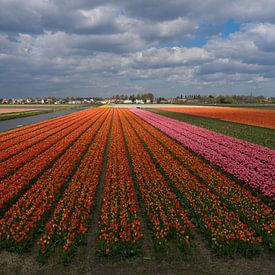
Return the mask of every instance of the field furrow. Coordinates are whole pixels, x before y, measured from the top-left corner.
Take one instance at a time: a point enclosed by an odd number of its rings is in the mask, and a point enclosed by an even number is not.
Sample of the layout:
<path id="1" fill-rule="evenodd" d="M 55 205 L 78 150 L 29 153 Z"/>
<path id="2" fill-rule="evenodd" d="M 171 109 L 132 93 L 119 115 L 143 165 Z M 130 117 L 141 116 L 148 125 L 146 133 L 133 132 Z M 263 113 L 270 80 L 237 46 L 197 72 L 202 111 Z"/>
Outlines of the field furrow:
<path id="1" fill-rule="evenodd" d="M 38 155 L 42 153 L 46 150 L 52 146 L 58 141 L 63 138 L 71 132 L 79 127 L 85 123 L 85 119 L 87 120 L 89 116 L 86 116 L 81 119 L 77 119 L 74 121 L 68 123 L 64 123 L 64 126 L 56 127 L 56 130 L 53 130 L 49 137 L 42 135 L 42 141 L 39 136 L 37 141 L 24 142 L 16 146 L 12 146 L 3 152 L 0 157 L 9 158 L 2 161 L 0 165 L 0 178 L 3 178 L 14 171 L 19 168 L 26 163 L 30 161 Z"/>
<path id="2" fill-rule="evenodd" d="M 268 206 L 261 201 L 261 199 L 254 195 L 248 190 L 224 175 L 186 149 L 176 142 L 172 140 L 168 136 L 164 135 L 158 130 L 142 120 L 139 119 L 133 115 L 131 115 L 131 121 L 134 121 L 145 129 L 149 135 L 153 138 L 157 137 L 156 140 L 157 141 L 156 146 L 165 154 L 167 154 L 166 149 L 178 161 L 213 193 L 218 196 L 221 201 L 226 204 L 227 208 L 233 211 L 239 215 L 243 222 L 247 224 L 261 234 L 268 245 L 271 243 L 275 233 L 275 214 L 274 209 Z"/>
<path id="3" fill-rule="evenodd" d="M 0 133 L 0 142 L 4 142 L 14 138 L 17 138 L 21 136 L 21 137 L 27 134 L 27 135 L 35 131 L 40 130 L 47 127 L 53 123 L 58 122 L 58 121 L 79 115 L 79 112 L 75 113 L 63 116 L 54 118 L 47 120 L 28 125 L 18 128 L 13 129 L 3 132 Z M 85 112 L 85 109 L 84 111 L 81 112 Z"/>
<path id="4" fill-rule="evenodd" d="M 170 189 L 168 183 L 157 168 L 147 151 L 135 132 L 130 125 L 127 119 L 129 119 L 129 112 L 125 111 L 121 116 L 122 125 L 128 150 L 131 161 L 131 165 L 135 176 L 135 183 L 136 183 L 145 213 L 150 226 L 156 250 L 164 250 L 169 239 L 173 237 L 177 239 L 178 247 L 183 250 L 187 250 L 190 246 L 190 229 L 191 223 L 175 195 Z"/>
<path id="5" fill-rule="evenodd" d="M 45 220 L 47 220 L 47 216 L 59 200 L 64 190 L 66 189 L 68 181 L 73 175 L 77 167 L 93 138 L 100 128 L 104 120 L 106 115 L 102 115 L 93 125 L 90 121 L 86 121 L 87 128 L 79 131 L 79 137 L 65 153 L 55 162 L 53 166 L 44 173 L 37 181 L 10 209 L 3 217 L 0 221 L 1 225 L 2 225 L 0 235 L 0 247 L 11 248 L 19 250 L 23 250 L 30 245 L 33 238 L 36 232 L 43 229 Z"/>
<path id="6" fill-rule="evenodd" d="M 261 237 L 257 237 L 254 230 L 252 230 L 245 224 L 241 221 L 239 216 L 226 207 L 215 194 L 211 193 L 207 187 L 203 184 L 178 161 L 174 158 L 172 154 L 168 151 L 160 147 L 156 139 L 149 134 L 140 126 L 135 123 L 133 127 L 139 136 L 148 149 L 157 164 L 169 181 L 171 186 L 176 194 L 181 198 L 183 204 L 190 209 L 189 215 L 196 219 L 196 224 L 204 233 L 208 239 L 210 244 L 217 253 L 222 254 L 233 254 L 237 252 L 248 254 L 256 252 L 262 239 Z"/>
<path id="7" fill-rule="evenodd" d="M 28 138 L 28 135 L 24 136 L 26 139 L 22 141 L 18 140 L 18 138 L 15 138 L 6 142 L 1 143 L 0 146 L 1 148 L 2 146 L 7 148 L 3 148 L 0 153 L 0 160 L 2 163 L 13 156 L 26 151 L 30 148 L 33 148 L 34 145 L 38 145 L 38 146 L 44 143 L 49 137 L 53 136 L 59 132 L 68 128 L 72 125 L 78 122 L 79 118 L 77 117 L 73 119 L 66 119 L 65 121 L 61 121 L 55 124 L 48 126 L 46 130 L 44 128 L 40 131 L 36 131 L 36 133 Z M 87 113 L 86 118 L 88 115 Z"/>
<path id="8" fill-rule="evenodd" d="M 63 249 L 66 254 L 71 254 L 76 250 L 76 246 L 83 240 L 88 229 L 88 220 L 95 203 L 95 197 L 102 167 L 103 157 L 108 135 L 109 134 L 112 118 L 112 111 L 109 111 L 107 116 L 100 129 L 90 146 L 86 154 L 80 163 L 76 171 L 62 197 L 58 203 L 51 218 L 45 226 L 46 231 L 39 240 L 40 250 L 40 255 L 46 255 L 57 243 L 62 245 Z"/>
<path id="9" fill-rule="evenodd" d="M 17 198 L 30 188 L 32 184 L 36 181 L 37 177 L 54 163 L 55 159 L 61 154 L 67 150 L 72 144 L 91 124 L 95 122 L 102 113 L 103 112 L 99 112 L 95 117 L 92 111 L 91 116 L 84 120 L 80 119 L 80 124 L 72 129 L 65 129 L 68 131 L 66 135 L 47 150 L 31 161 L 27 163 L 13 174 L 5 179 L 0 180 L 0 214 L 3 214 Z"/>
<path id="10" fill-rule="evenodd" d="M 115 111 L 111 133 L 104 189 L 103 194 L 103 198 L 97 243 L 97 253 L 104 255 L 115 255 L 119 254 L 127 256 L 137 254 L 141 248 L 141 240 L 142 236 L 141 231 L 141 222 L 138 216 L 138 205 L 134 190 L 134 184 L 131 175 L 130 167 L 128 162 L 127 155 L 118 113 L 119 112 Z"/>
<path id="11" fill-rule="evenodd" d="M 180 250 L 191 257 L 202 250 L 214 255 L 254 257 L 256 253 L 274 253 L 275 245 L 275 216 L 273 194 L 274 160 L 274 150 L 216 133 L 139 109 L 113 108 L 92 108 L 66 116 L 6 132 L 0 135 L 0 247 L 3 252 L 12 255 L 26 251 L 37 255 L 39 260 L 47 261 L 57 256 L 62 260 L 68 263 L 74 256 L 92 264 L 103 256 L 113 256 L 117 258 L 134 256 L 146 261 L 157 259 L 164 257 L 184 257 Z"/>
<path id="12" fill-rule="evenodd" d="M 257 145 L 250 144 L 250 157 L 246 156 L 240 152 L 235 151 L 231 145 L 232 137 L 229 142 L 227 137 L 204 129 L 154 114 L 145 111 L 133 109 L 132 111 L 143 119 L 189 148 L 193 151 L 202 156 L 213 164 L 217 165 L 227 172 L 231 174 L 252 188 L 259 191 L 266 197 L 274 198 L 275 192 L 275 187 L 274 183 L 275 177 L 274 167 L 275 161 L 275 155 L 274 150 L 270 150 L 267 148 L 261 147 Z M 212 135 L 212 138 L 201 138 L 200 133 L 206 132 Z M 246 144 L 241 141 L 237 141 L 235 145 L 239 145 L 243 143 L 244 153 L 246 150 Z M 216 136 L 218 140 L 224 139 L 222 147 L 218 142 L 213 142 Z M 262 163 L 258 169 L 259 163 Z"/>
<path id="13" fill-rule="evenodd" d="M 42 125 L 44 126 L 39 125 L 35 127 L 32 127 L 30 131 L 26 132 L 20 132 L 15 135 L 13 134 L 9 139 L 5 140 L 0 140 L 0 148 L 1 150 L 5 150 L 9 149 L 14 146 L 20 145 L 21 147 L 23 142 L 28 142 L 32 140 L 32 139 L 37 140 L 37 137 L 46 134 L 57 127 L 59 127 L 75 119 L 77 119 L 79 114 L 77 115 L 76 113 L 64 118 L 63 116 L 56 118 L 58 119 L 53 119 L 46 121 L 47 122 Z M 6 151 L 1 151 L 1 153 L 5 152 L 6 154 Z M 3 159 L 3 157 L 0 158 Z M 24 128 L 23 126 L 22 129 Z"/>

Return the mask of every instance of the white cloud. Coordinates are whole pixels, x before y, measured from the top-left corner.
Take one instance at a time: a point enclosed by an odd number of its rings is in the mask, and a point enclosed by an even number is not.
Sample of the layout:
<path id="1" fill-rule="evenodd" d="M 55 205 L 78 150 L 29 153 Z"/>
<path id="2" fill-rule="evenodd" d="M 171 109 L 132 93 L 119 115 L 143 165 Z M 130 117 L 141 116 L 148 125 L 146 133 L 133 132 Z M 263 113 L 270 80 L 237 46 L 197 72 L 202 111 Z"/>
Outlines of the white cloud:
<path id="1" fill-rule="evenodd" d="M 254 83 L 259 83 L 263 88 L 263 93 L 270 94 L 275 83 L 275 22 L 274 18 L 275 0 L 229 1 L 214 0 L 198 1 L 185 1 L 181 0 L 165 1 L 146 0 L 136 1 L 116 0 L 112 1 L 86 0 L 73 1 L 57 0 L 46 1 L 0 0 L 0 93 L 23 93 L 56 93 L 85 94 L 90 93 L 111 95 L 116 92 L 152 89 L 163 95 L 177 95 L 184 87 L 189 90 L 204 87 L 206 92 L 213 89 L 221 92 L 229 89 L 239 91 Z M 240 30 L 228 35 L 216 35 L 222 31 L 222 26 L 230 19 L 240 22 Z M 205 45 L 196 45 L 196 39 L 206 41 Z M 193 39 L 195 43 L 186 48 L 185 43 Z"/>

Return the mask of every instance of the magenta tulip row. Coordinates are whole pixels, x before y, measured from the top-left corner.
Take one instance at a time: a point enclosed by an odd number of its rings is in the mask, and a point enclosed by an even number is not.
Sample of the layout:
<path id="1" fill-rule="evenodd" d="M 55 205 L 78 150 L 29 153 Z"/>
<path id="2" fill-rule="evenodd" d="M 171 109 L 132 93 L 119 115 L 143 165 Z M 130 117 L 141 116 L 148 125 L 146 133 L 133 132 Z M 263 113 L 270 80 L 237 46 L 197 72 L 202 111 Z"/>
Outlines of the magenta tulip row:
<path id="1" fill-rule="evenodd" d="M 233 175 L 240 180 L 254 189 L 259 191 L 265 196 L 274 198 L 275 192 L 275 186 L 274 182 L 275 178 L 275 151 L 261 146 L 244 141 L 221 134 L 199 127 L 182 122 L 146 111 L 138 109 L 131 109 L 131 111 L 152 125 L 192 150 L 214 164 L 220 167 L 225 171 Z"/>

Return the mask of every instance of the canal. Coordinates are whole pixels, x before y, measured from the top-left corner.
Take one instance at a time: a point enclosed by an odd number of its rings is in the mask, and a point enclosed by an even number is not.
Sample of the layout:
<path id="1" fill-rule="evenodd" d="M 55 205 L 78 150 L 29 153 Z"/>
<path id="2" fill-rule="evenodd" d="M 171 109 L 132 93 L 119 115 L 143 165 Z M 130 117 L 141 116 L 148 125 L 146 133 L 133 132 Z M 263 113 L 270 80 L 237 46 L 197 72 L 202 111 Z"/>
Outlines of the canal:
<path id="1" fill-rule="evenodd" d="M 13 119 L 8 120 L 0 121 L 0 132 L 6 131 L 15 128 L 20 127 L 38 122 L 49 119 L 77 112 L 84 109 L 85 108 L 80 108 L 82 109 L 73 109 L 57 111 L 50 113 L 42 114 L 28 117 Z"/>

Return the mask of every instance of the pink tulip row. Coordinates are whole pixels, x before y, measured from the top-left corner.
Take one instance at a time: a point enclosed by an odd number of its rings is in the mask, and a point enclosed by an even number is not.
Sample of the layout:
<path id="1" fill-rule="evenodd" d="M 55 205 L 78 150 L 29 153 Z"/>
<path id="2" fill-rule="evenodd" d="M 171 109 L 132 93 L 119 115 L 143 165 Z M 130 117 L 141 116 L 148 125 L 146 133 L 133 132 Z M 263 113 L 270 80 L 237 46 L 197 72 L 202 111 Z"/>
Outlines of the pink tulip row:
<path id="1" fill-rule="evenodd" d="M 262 194 L 268 197 L 274 197 L 275 193 L 275 186 L 274 182 L 275 176 L 275 172 L 274 168 L 275 162 L 275 151 L 267 148 L 230 137 L 199 127 L 195 126 L 162 116 L 138 109 L 131 109 L 131 111 L 149 123 L 181 143 L 214 164 L 220 167 L 227 172 L 231 174 L 251 187 L 256 190 L 260 190 Z"/>

